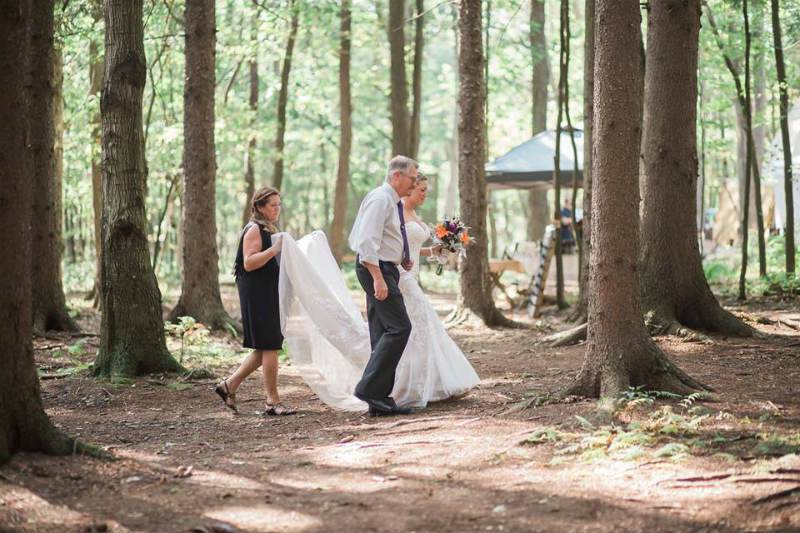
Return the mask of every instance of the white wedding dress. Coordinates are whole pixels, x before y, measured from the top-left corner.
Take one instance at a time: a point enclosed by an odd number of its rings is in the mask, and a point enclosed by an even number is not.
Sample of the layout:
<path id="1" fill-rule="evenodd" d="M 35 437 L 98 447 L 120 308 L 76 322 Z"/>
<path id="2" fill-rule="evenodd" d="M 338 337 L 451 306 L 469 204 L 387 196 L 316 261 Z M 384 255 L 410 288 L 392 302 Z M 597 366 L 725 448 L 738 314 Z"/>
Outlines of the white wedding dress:
<path id="1" fill-rule="evenodd" d="M 432 305 L 418 283 L 421 247 L 430 237 L 429 230 L 416 221 L 409 221 L 406 226 L 410 255 L 414 265 L 411 271 L 401 270 L 399 285 L 412 326 L 412 331 L 406 348 L 398 366 L 392 396 L 398 405 L 408 407 L 425 407 L 428 402 L 441 400 L 461 394 L 478 384 L 479 378 L 463 353 L 449 336 Z"/>
<path id="2" fill-rule="evenodd" d="M 316 231 L 297 241 L 287 234 L 282 234 L 279 284 L 281 325 L 293 363 L 304 380 L 323 402 L 334 408 L 354 411 L 366 409 L 366 404 L 353 396 L 354 389 L 360 379 L 371 352 L 368 326 L 350 295 L 343 276 L 332 255 L 324 232 Z M 428 403 L 464 393 L 479 383 L 479 378 L 464 355 L 448 335 L 426 295 L 422 291 L 417 281 L 420 248 L 429 236 L 427 230 L 415 221 L 407 225 L 410 252 L 416 266 L 409 273 L 401 270 L 400 287 L 412 326 L 411 336 L 397 369 L 393 397 L 400 406 L 424 407 Z"/>

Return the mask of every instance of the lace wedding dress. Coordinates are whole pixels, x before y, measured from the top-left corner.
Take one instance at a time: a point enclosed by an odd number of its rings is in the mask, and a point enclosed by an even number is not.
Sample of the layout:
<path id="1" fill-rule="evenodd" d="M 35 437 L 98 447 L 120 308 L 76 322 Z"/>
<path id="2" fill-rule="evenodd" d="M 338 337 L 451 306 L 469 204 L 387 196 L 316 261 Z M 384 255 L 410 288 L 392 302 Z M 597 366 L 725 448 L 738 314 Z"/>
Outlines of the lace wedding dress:
<path id="1" fill-rule="evenodd" d="M 359 309 L 353 301 L 323 232 L 316 231 L 297 241 L 287 234 L 282 234 L 279 283 L 281 326 L 293 363 L 304 380 L 323 402 L 334 408 L 354 411 L 366 409 L 366 404 L 352 395 L 371 353 L 368 327 Z M 412 333 L 398 367 L 392 396 L 400 406 L 424 407 L 428 402 L 444 399 L 467 391 L 479 382 L 479 378 L 463 354 L 449 336 L 417 281 L 420 248 L 428 237 L 428 231 L 417 222 L 407 224 L 410 251 L 416 267 L 410 272 L 401 271 L 400 287 L 412 326 Z"/>
<path id="2" fill-rule="evenodd" d="M 399 285 L 412 326 L 412 331 L 406 348 L 398 366 L 392 396 L 399 405 L 407 407 L 425 407 L 428 402 L 441 400 L 464 393 L 479 383 L 479 378 L 462 352 L 447 333 L 439 317 L 418 283 L 421 246 L 430 237 L 428 229 L 416 221 L 409 221 L 406 225 L 410 256 L 414 263 L 411 271 L 401 270 Z"/>

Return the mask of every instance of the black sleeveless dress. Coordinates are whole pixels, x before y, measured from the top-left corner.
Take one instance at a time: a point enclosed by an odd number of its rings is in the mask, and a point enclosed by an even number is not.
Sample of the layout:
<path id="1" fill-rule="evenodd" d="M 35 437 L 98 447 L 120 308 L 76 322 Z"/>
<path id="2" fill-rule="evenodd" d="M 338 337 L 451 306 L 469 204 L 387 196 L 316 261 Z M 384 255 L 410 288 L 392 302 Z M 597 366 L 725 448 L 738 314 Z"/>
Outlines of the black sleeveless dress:
<path id="1" fill-rule="evenodd" d="M 243 243 L 244 235 L 253 223 L 249 223 L 244 229 L 240 237 L 234 270 L 239 295 L 244 335 L 243 347 L 259 350 L 281 350 L 283 342 L 283 336 L 280 327 L 279 294 L 278 290 L 279 272 L 279 264 L 276 258 L 270 259 L 266 264 L 248 273 L 244 268 Z M 260 232 L 262 243 L 261 252 L 271 246 L 271 234 L 261 227 Z"/>

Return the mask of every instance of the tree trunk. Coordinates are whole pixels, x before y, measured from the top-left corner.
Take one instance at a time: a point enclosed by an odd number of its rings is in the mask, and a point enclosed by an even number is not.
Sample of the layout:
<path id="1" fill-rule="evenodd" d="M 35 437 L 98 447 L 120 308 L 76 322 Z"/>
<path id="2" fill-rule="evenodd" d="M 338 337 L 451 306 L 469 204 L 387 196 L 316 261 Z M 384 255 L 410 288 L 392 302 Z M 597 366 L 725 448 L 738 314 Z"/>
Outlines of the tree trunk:
<path id="1" fill-rule="evenodd" d="M 549 71 L 545 30 L 545 11 L 544 0 L 532 0 L 530 10 L 529 36 L 530 40 L 532 65 L 532 129 L 531 134 L 535 135 L 546 129 Z M 543 237 L 545 228 L 549 221 L 546 189 L 533 189 L 528 192 L 528 211 L 527 238 L 531 241 L 540 241 Z"/>
<path id="2" fill-rule="evenodd" d="M 641 68 L 639 39 L 640 17 L 638 0 L 597 0 L 596 7 L 594 122 L 595 140 L 592 207 L 594 217 L 591 256 L 590 286 L 597 288 L 589 295 L 588 341 L 584 362 L 576 380 L 565 392 L 589 397 L 616 396 L 632 386 L 642 386 L 648 390 L 669 391 L 684 393 L 703 387 L 672 365 L 649 337 L 641 314 L 637 258 L 639 239 L 639 215 L 638 172 L 640 129 L 639 113 Z"/>
<path id="3" fill-rule="evenodd" d="M 565 74 L 564 87 L 564 113 L 569 133 L 573 160 L 573 173 L 571 197 L 571 201 L 572 211 L 571 215 L 572 221 L 572 230 L 576 240 L 578 258 L 580 258 L 582 247 L 582 243 L 575 232 L 576 228 L 575 217 L 577 206 L 578 182 L 578 155 L 574 128 L 571 119 L 569 104 L 570 100 L 569 85 L 570 41 L 571 40 L 570 19 L 568 9 L 569 3 L 565 0 L 564 17 L 564 40 L 565 44 L 564 67 Z M 579 302 L 584 289 L 581 276 L 581 265 L 579 260 L 578 270 L 579 298 Z"/>
<path id="4" fill-rule="evenodd" d="M 422 70 L 424 42 L 424 18 L 422 15 L 424 12 L 424 0 L 416 0 L 415 39 L 412 79 L 412 92 L 413 96 L 412 109 L 410 121 L 409 157 L 416 159 L 418 156 L 420 140 L 420 126 L 422 94 Z"/>
<path id="5" fill-rule="evenodd" d="M 513 324 L 495 308 L 491 295 L 491 283 L 489 277 L 486 222 L 487 206 L 487 196 L 484 167 L 486 161 L 484 100 L 485 96 L 484 63 L 481 28 L 481 4 L 479 0 L 462 0 L 459 9 L 460 48 L 459 53 L 459 101 L 460 109 L 458 134 L 459 140 L 459 180 L 461 217 L 470 228 L 470 232 L 475 241 L 468 250 L 461 274 L 461 294 L 464 306 L 478 316 L 489 326 Z"/>
<path id="6" fill-rule="evenodd" d="M 245 188 L 245 199 L 242 220 L 242 226 L 246 225 L 251 217 L 251 200 L 255 190 L 255 157 L 257 141 L 257 118 L 259 91 L 258 58 L 258 42 L 257 38 L 258 22 L 258 11 L 254 11 L 251 33 L 252 58 L 249 62 L 249 88 L 250 136 L 246 155 Z"/>
<path id="7" fill-rule="evenodd" d="M 181 316 L 191 316 L 212 329 L 223 329 L 227 326 L 237 327 L 223 307 L 220 295 L 215 213 L 215 183 L 216 165 L 214 127 L 215 123 L 215 7 L 214 0 L 187 0 L 185 14 L 186 37 L 185 48 L 184 132 L 184 199 L 182 203 L 184 220 L 192 222 L 184 225 L 182 293 L 177 304 L 168 317 L 173 322 Z"/>
<path id="8" fill-rule="evenodd" d="M 585 13 L 584 73 L 584 137 L 583 194 L 582 243 L 579 256 L 581 283 L 580 301 L 575 314 L 585 317 L 588 309 L 588 296 L 591 290 L 590 283 L 590 257 L 592 228 L 591 224 L 592 182 L 593 147 L 594 143 L 593 126 L 594 68 L 595 24 L 595 0 L 586 0 Z"/>
<path id="9" fill-rule="evenodd" d="M 31 20 L 30 63 L 31 83 L 29 104 L 30 142 L 32 152 L 33 188 L 31 229 L 32 257 L 36 258 L 31 265 L 32 286 L 33 331 L 59 330 L 76 331 L 77 327 L 68 314 L 62 284 L 61 254 L 63 249 L 62 232 L 62 208 L 61 175 L 56 173 L 56 167 L 61 168 L 61 164 L 55 160 L 55 99 L 64 97 L 60 89 L 56 90 L 55 74 L 61 71 L 61 66 L 55 67 L 56 55 L 54 51 L 54 2 L 50 0 L 32 3 Z"/>
<path id="10" fill-rule="evenodd" d="M 146 64 L 143 40 L 142 0 L 107 0 L 104 6 L 105 32 L 105 60 L 104 83 L 101 101 L 103 136 L 103 190 L 102 313 L 100 346 L 94 366 L 95 375 L 135 375 L 151 372 L 183 370 L 166 349 L 161 306 L 161 294 L 150 262 L 145 208 L 146 168 L 143 138 L 142 100 L 146 77 Z"/>
<path id="11" fill-rule="evenodd" d="M 89 92 L 92 98 L 92 110 L 90 114 L 91 126 L 91 165 L 95 261 L 95 278 L 91 296 L 94 307 L 99 308 L 101 300 L 101 291 L 102 217 L 102 172 L 100 158 L 101 148 L 101 128 L 100 105 L 99 101 L 103 82 L 103 52 L 95 39 L 91 38 L 89 47 L 90 63 L 89 75 L 90 79 L 90 85 Z M 95 24 L 103 20 L 102 0 L 94 0 L 91 5 L 92 14 Z"/>
<path id="12" fill-rule="evenodd" d="M 338 264 L 341 260 L 344 253 L 345 228 L 347 209 L 350 155 L 352 142 L 352 109 L 350 83 L 351 23 L 351 0 L 342 0 L 340 12 L 340 43 L 339 66 L 340 120 L 340 133 L 337 174 L 334 196 L 334 212 L 331 227 L 331 248 Z"/>
<path id="13" fill-rule="evenodd" d="M 784 166 L 784 185 L 786 208 L 785 235 L 785 266 L 787 274 L 793 275 L 795 271 L 795 243 L 792 175 L 792 158 L 790 138 L 788 123 L 788 101 L 786 75 L 784 61 L 779 9 L 779 0 L 771 0 L 772 20 L 775 59 L 779 91 L 780 121 Z"/>
<path id="14" fill-rule="evenodd" d="M 27 84 L 30 45 L 29 32 L 32 23 L 29 0 L 6 1 L 0 13 L 0 81 L 0 119 L 5 126 L 0 129 L 0 203 L 0 223 L 3 230 L 3 252 L 0 256 L 0 341 L 0 421 L 0 464 L 5 464 L 16 451 L 37 451 L 60 454 L 71 453 L 75 444 L 53 427 L 44 411 L 32 349 L 32 284 L 31 209 L 34 178 L 30 152 L 26 147 L 29 131 L 28 121 L 34 117 L 28 113 L 26 98 L 34 97 L 35 91 Z M 37 10 L 53 10 L 53 1 L 35 2 Z M 37 39 L 42 39 L 41 30 L 37 30 Z M 52 45 L 52 38 L 43 41 Z M 45 70 L 50 73 L 49 63 Z"/>
<path id="15" fill-rule="evenodd" d="M 291 20 L 290 30 L 284 55 L 281 73 L 281 83 L 278 101 L 278 123 L 275 146 L 276 150 L 275 161 L 273 175 L 273 186 L 280 191 L 282 185 L 284 168 L 284 157 L 286 122 L 286 111 L 288 99 L 289 81 L 291 69 L 292 57 L 298 29 L 299 19 L 299 11 L 296 7 L 295 0 L 290 0 Z"/>
<path id="16" fill-rule="evenodd" d="M 751 329 L 719 305 L 709 287 L 704 274 L 697 241 L 697 197 L 698 165 L 696 126 L 698 41 L 700 25 L 700 0 L 689 0 L 681 4 L 660 0 L 651 4 L 648 14 L 647 49 L 648 67 L 645 73 L 643 149 L 642 240 L 640 252 L 642 307 L 649 322 L 675 329 L 679 324 L 690 328 L 743 336 L 753 335 Z"/>
<path id="17" fill-rule="evenodd" d="M 559 66 L 558 103 L 554 163 L 554 208 L 553 212 L 554 220 L 561 221 L 561 171 L 560 164 L 562 127 L 561 122 L 564 109 L 568 104 L 565 91 L 568 73 L 566 61 L 567 43 L 568 7 L 568 0 L 560 0 L 560 43 Z M 563 309 L 567 307 L 564 294 L 563 253 L 561 228 L 559 222 L 555 237 L 556 290 L 556 299 L 558 308 Z"/>
<path id="18" fill-rule="evenodd" d="M 405 37 L 404 33 L 405 13 L 405 0 L 389 0 L 388 39 L 389 37 L 391 63 L 390 70 L 391 89 L 390 98 L 390 106 L 392 125 L 392 155 L 406 155 L 410 157 L 411 149 L 409 142 L 411 138 L 408 110 L 408 93 L 405 63 Z"/>

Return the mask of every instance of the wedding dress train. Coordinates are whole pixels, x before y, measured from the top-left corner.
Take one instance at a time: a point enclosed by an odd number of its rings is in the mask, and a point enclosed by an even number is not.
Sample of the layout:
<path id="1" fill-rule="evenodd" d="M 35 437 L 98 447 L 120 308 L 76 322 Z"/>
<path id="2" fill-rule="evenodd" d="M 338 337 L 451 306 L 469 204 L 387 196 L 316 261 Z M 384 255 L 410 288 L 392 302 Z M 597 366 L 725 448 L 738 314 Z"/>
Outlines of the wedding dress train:
<path id="1" fill-rule="evenodd" d="M 368 326 L 350 295 L 343 276 L 332 255 L 324 232 L 316 231 L 296 241 L 287 234 L 282 234 L 279 288 L 282 331 L 287 342 L 289 354 L 302 378 L 324 403 L 338 409 L 354 411 L 366 409 L 366 404 L 352 395 L 371 353 Z M 428 237 L 427 229 L 414 222 L 407 224 L 410 251 L 416 267 L 410 272 L 401 271 L 400 287 L 412 326 L 412 333 L 398 367 L 392 396 L 400 406 L 424 407 L 428 402 L 444 399 L 465 392 L 479 383 L 479 378 L 461 351 L 447 334 L 438 316 L 417 282 L 420 247 Z"/>

